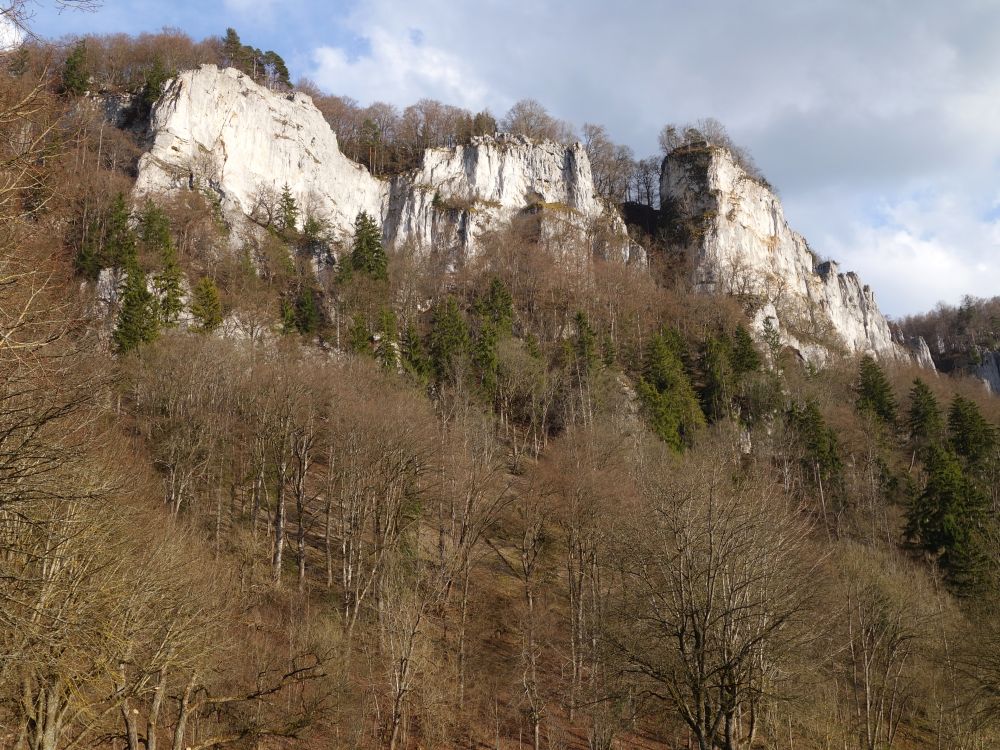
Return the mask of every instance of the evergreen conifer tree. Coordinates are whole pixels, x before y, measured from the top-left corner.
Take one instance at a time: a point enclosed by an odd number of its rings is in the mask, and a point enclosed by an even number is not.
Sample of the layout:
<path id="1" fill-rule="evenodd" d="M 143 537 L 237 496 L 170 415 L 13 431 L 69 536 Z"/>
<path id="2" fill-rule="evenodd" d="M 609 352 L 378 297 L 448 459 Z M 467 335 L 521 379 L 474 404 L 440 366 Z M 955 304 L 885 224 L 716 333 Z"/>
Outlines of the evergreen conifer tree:
<path id="1" fill-rule="evenodd" d="M 217 286 L 211 277 L 202 277 L 194 287 L 192 294 L 191 312 L 198 321 L 199 327 L 202 331 L 212 331 L 220 325 L 223 319 L 222 307 Z"/>
<path id="2" fill-rule="evenodd" d="M 283 187 L 279 202 L 278 212 L 281 223 L 281 229 L 286 232 L 291 232 L 295 230 L 299 212 L 296 202 L 287 183 L 285 183 Z"/>
<path id="3" fill-rule="evenodd" d="M 450 296 L 437 304 L 434 310 L 430 338 L 430 352 L 432 368 L 436 378 L 440 382 L 449 381 L 454 375 L 459 359 L 469 351 L 469 334 L 465 320 L 454 297 Z"/>
<path id="4" fill-rule="evenodd" d="M 840 456 L 840 448 L 834 431 L 827 426 L 824 418 L 815 400 L 809 399 L 804 406 L 793 405 L 788 412 L 788 422 L 797 436 L 802 450 L 802 461 L 808 477 L 825 493 L 836 492 L 842 483 L 843 465 Z"/>
<path id="5" fill-rule="evenodd" d="M 381 238 L 381 231 L 375 221 L 363 210 L 356 218 L 354 238 L 351 259 L 351 266 L 353 270 L 363 273 L 377 280 L 385 280 L 387 276 L 387 260 Z"/>
<path id="6" fill-rule="evenodd" d="M 399 366 L 399 353 L 400 347 L 397 318 L 391 309 L 385 307 L 380 311 L 379 320 L 379 342 L 376 355 L 383 368 L 389 371 L 396 371 Z"/>
<path id="7" fill-rule="evenodd" d="M 307 214 L 303 223 L 301 243 L 305 249 L 314 250 L 322 247 L 328 241 L 328 226 L 327 222 L 313 214 Z"/>
<path id="8" fill-rule="evenodd" d="M 163 267 L 153 280 L 159 298 L 157 304 L 161 323 L 168 327 L 176 324 L 183 309 L 182 290 L 182 273 L 176 257 L 176 248 L 171 240 L 162 250 Z"/>
<path id="9" fill-rule="evenodd" d="M 76 271 L 87 279 L 94 281 L 98 279 L 102 266 L 102 261 L 100 225 L 94 220 L 90 224 L 74 261 Z"/>
<path id="10" fill-rule="evenodd" d="M 667 331 L 653 336 L 647 348 L 643 375 L 639 384 L 639 392 L 655 433 L 677 452 L 692 442 L 695 431 L 706 423 L 694 390 L 686 373 L 680 356 L 677 337 Z"/>
<path id="11" fill-rule="evenodd" d="M 276 86 L 287 88 L 291 87 L 290 75 L 285 62 L 281 56 L 272 50 L 269 50 L 263 53 L 263 61 L 266 72 L 267 83 L 271 88 Z"/>
<path id="12" fill-rule="evenodd" d="M 231 27 L 227 29 L 222 43 L 223 55 L 223 59 L 226 65 L 239 68 L 241 61 L 243 50 L 243 44 L 236 30 Z"/>
<path id="13" fill-rule="evenodd" d="M 145 74 L 143 88 L 135 104 L 137 115 L 143 120 L 149 116 L 153 106 L 163 93 L 164 84 L 176 73 L 167 69 L 160 57 L 156 55 L 152 64 Z"/>
<path id="14" fill-rule="evenodd" d="M 780 334 L 774 323 L 773 317 L 769 316 L 764 318 L 762 328 L 762 338 L 771 362 L 773 365 L 777 366 L 782 347 Z"/>
<path id="15" fill-rule="evenodd" d="M 950 407 L 948 417 L 948 430 L 950 442 L 955 452 L 967 462 L 970 467 L 980 468 L 992 454 L 996 444 L 996 428 L 983 417 L 976 403 L 956 394 Z"/>
<path id="16" fill-rule="evenodd" d="M 65 61 L 62 76 L 62 88 L 65 93 L 78 96 L 86 92 L 89 84 L 90 74 L 87 64 L 87 49 L 85 40 L 81 40 L 76 43 Z"/>
<path id="17" fill-rule="evenodd" d="M 495 277 L 491 281 L 490 286 L 485 295 L 477 298 L 475 307 L 478 315 L 486 321 L 493 323 L 499 336 L 511 335 L 513 319 L 513 302 L 510 292 L 501 280 Z"/>
<path id="18" fill-rule="evenodd" d="M 573 342 L 572 353 L 575 358 L 578 372 L 583 376 L 590 372 L 597 360 L 596 334 L 590 325 L 586 314 L 579 310 L 574 317 L 575 336 Z"/>
<path id="19" fill-rule="evenodd" d="M 159 255 L 162 265 L 153 282 L 158 296 L 158 307 L 160 323 L 166 326 L 176 325 L 179 314 L 183 310 L 182 293 L 182 273 L 177 260 L 176 250 L 170 231 L 169 222 L 164 211 L 150 201 L 145 207 L 140 217 L 140 235 L 143 245 L 148 251 Z"/>
<path id="20" fill-rule="evenodd" d="M 601 348 L 601 359 L 605 367 L 609 368 L 614 367 L 617 361 L 617 351 L 613 339 L 608 332 L 602 337 Z"/>
<path id="21" fill-rule="evenodd" d="M 155 296 L 147 288 L 145 275 L 136 263 L 130 263 L 126 270 L 126 281 L 122 296 L 116 326 L 112 336 L 112 341 L 115 351 L 120 354 L 128 353 L 141 345 L 155 340 L 158 333 L 158 314 Z"/>
<path id="22" fill-rule="evenodd" d="M 890 384 L 883 370 L 871 356 L 866 355 L 861 358 L 858 378 L 856 408 L 861 414 L 869 414 L 887 425 L 891 425 L 895 422 L 897 414 L 897 403 Z"/>
<path id="23" fill-rule="evenodd" d="M 499 364 L 498 347 L 500 336 L 495 323 L 489 320 L 481 322 L 478 334 L 473 345 L 472 358 L 480 377 L 480 383 L 483 389 L 487 394 L 491 394 L 495 391 Z"/>
<path id="24" fill-rule="evenodd" d="M 364 316 L 357 312 L 352 318 L 352 321 L 348 336 L 350 349 L 357 354 L 372 354 L 371 337 L 371 333 L 367 322 Z"/>
<path id="25" fill-rule="evenodd" d="M 919 378 L 915 378 L 909 394 L 909 407 L 907 417 L 907 425 L 910 440 L 916 448 L 921 449 L 936 443 L 944 436 L 944 421 L 936 398 L 925 382 Z"/>
<path id="26" fill-rule="evenodd" d="M 138 264 L 136 242 L 136 237 L 131 227 L 128 207 L 123 193 L 118 193 L 113 202 L 105 224 L 103 253 L 101 253 L 104 267 L 128 268 Z"/>
<path id="27" fill-rule="evenodd" d="M 731 365 L 735 374 L 739 376 L 759 371 L 762 365 L 762 358 L 755 345 L 752 337 L 744 325 L 740 324 L 736 328 L 733 335 L 731 359 Z"/>
<path id="28" fill-rule="evenodd" d="M 711 336 L 706 340 L 702 350 L 701 365 L 702 384 L 700 390 L 701 403 L 706 416 L 714 422 L 729 415 L 731 411 L 730 407 L 734 391 L 734 369 L 731 362 L 731 348 L 727 337 L 723 334 L 718 336 Z"/>
<path id="29" fill-rule="evenodd" d="M 432 369 L 430 359 L 424 346 L 423 340 L 414 324 L 410 321 L 404 332 L 401 344 L 403 365 L 408 372 L 420 381 L 425 381 L 430 377 Z"/>
<path id="30" fill-rule="evenodd" d="M 322 317 L 316 291 L 311 285 L 303 284 L 296 293 L 294 301 L 294 328 L 300 333 L 306 335 L 314 334 L 319 329 Z"/>
<path id="31" fill-rule="evenodd" d="M 938 445 L 931 445 L 927 451 L 925 462 L 927 480 L 923 491 L 911 504 L 907 514 L 906 535 L 924 549 L 939 556 L 939 562 L 945 572 L 949 582 L 959 593 L 969 594 L 978 589 L 989 572 L 985 544 L 988 519 L 985 498 L 972 481 L 964 474 L 960 460 L 954 452 Z"/>

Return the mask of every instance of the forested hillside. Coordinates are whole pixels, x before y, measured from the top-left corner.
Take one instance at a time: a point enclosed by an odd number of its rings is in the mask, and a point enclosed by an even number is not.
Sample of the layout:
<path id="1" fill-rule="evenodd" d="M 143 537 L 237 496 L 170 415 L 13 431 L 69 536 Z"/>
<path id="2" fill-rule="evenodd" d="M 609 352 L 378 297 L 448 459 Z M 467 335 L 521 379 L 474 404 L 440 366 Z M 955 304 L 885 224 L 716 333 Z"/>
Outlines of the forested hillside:
<path id="1" fill-rule="evenodd" d="M 1000 743 L 1000 559 L 1000 402 L 977 381 L 860 356 L 812 366 L 753 325 L 759 299 L 697 293 L 667 215 L 641 231 L 649 266 L 551 253 L 537 215 L 527 213 L 483 236 L 477 254 L 457 267 L 408 247 L 385 247 L 374 217 L 359 214 L 350 242 L 339 243 L 286 190 L 249 229 L 228 222 L 208 189 L 134 200 L 132 190 L 150 108 L 173 73 L 203 62 L 234 65 L 276 90 L 291 86 L 281 56 L 246 45 L 232 32 L 197 44 L 180 33 L 27 43 L 0 57 L 0 746 L 36 750 L 72 748 L 584 748 L 990 748 Z M 379 174 L 403 172 L 424 149 L 503 129 L 534 138 L 571 138 L 570 129 L 530 101 L 499 118 L 424 101 L 398 114 L 312 90 L 347 153 Z M 658 205 L 659 157 L 637 161 L 597 126 L 585 126 L 595 181 L 607 201 Z M 732 148 L 716 124 L 663 132 L 667 151 L 701 139 Z M 925 336 L 947 315 L 908 323 Z"/>

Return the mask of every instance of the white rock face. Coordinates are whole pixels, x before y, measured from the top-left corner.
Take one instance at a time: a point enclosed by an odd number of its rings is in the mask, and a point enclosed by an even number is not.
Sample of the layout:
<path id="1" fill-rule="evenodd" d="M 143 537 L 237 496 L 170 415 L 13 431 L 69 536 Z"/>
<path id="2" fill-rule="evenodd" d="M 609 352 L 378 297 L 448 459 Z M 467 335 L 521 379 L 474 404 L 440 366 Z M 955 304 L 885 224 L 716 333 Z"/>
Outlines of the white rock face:
<path id="1" fill-rule="evenodd" d="M 696 283 L 706 291 L 728 292 L 754 303 L 759 327 L 769 316 L 786 344 L 798 350 L 808 360 L 821 363 L 837 343 L 849 352 L 870 353 L 884 359 L 908 358 L 903 348 L 893 341 L 888 322 L 880 311 L 869 287 L 862 284 L 854 273 L 840 273 L 835 262 L 820 262 L 803 237 L 789 228 L 780 202 L 768 187 L 751 178 L 725 150 L 706 144 L 696 144 L 668 155 L 661 176 L 661 201 L 666 220 L 679 228 L 676 238 L 692 255 Z"/>
<path id="2" fill-rule="evenodd" d="M 921 336 L 908 338 L 906 344 L 913 360 L 916 364 L 922 367 L 936 372 L 936 368 L 928 345 L 925 339 Z"/>
<path id="3" fill-rule="evenodd" d="M 204 64 L 200 69 L 185 71 L 168 83 L 152 114 L 153 146 L 140 160 L 136 189 L 137 193 L 163 192 L 200 183 L 218 192 L 226 209 L 251 214 L 262 193 L 278 194 L 287 184 L 298 205 L 313 207 L 325 216 L 335 231 L 348 231 L 360 210 L 381 217 L 388 203 L 388 184 L 375 178 L 363 167 L 347 159 L 339 150 L 337 139 L 309 97 L 300 93 L 282 95 L 266 90 L 238 71 Z"/>
<path id="4" fill-rule="evenodd" d="M 981 379 L 989 390 L 993 393 L 1000 394 L 1000 352 L 992 351 L 981 351 L 982 362 L 976 369 L 974 374 Z"/>
<path id="5" fill-rule="evenodd" d="M 624 238 L 624 229 L 616 212 L 607 210 L 595 194 L 588 157 L 581 144 L 566 147 L 552 142 L 535 143 L 521 136 L 500 134 L 473 138 L 470 145 L 426 150 L 418 171 L 402 175 L 393 181 L 389 211 L 386 220 L 388 240 L 397 242 L 412 241 L 428 246 L 440 241 L 444 233 L 451 231 L 453 244 L 464 253 L 474 252 L 476 237 L 483 231 L 527 209 L 537 210 L 562 219 L 584 232 L 595 222 L 619 220 L 614 229 Z"/>
<path id="6" fill-rule="evenodd" d="M 631 247 L 617 210 L 607 209 L 595 195 L 588 157 L 580 144 L 567 148 L 551 142 L 536 143 L 511 135 L 475 138 L 469 145 L 427 150 L 420 168 L 390 180 L 380 180 L 341 153 L 334 133 L 307 95 L 273 93 L 236 70 L 207 65 L 185 72 L 169 83 L 152 113 L 153 146 L 140 160 L 136 191 L 141 194 L 187 188 L 198 184 L 216 190 L 230 214 L 253 214 L 261 196 L 269 192 L 272 200 L 287 184 L 298 205 L 325 218 L 338 239 L 350 235 L 356 215 L 364 210 L 381 222 L 385 239 L 391 243 L 411 242 L 464 255 L 474 253 L 480 232 L 531 208 L 568 218 L 581 231 L 589 232 L 597 224 L 610 228 L 598 251 L 628 259 L 640 253 Z"/>

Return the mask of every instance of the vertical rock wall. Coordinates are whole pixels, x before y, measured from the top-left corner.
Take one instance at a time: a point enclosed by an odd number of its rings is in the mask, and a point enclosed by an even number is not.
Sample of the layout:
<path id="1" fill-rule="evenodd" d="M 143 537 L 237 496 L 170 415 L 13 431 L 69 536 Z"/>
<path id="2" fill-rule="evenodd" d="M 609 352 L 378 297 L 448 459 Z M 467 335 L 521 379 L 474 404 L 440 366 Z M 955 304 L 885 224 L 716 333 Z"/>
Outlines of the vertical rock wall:
<path id="1" fill-rule="evenodd" d="M 701 142 L 673 152 L 665 160 L 661 180 L 661 208 L 674 241 L 691 253 L 696 283 L 703 290 L 736 294 L 756 311 L 759 326 L 769 317 L 785 341 L 811 360 L 822 360 L 833 350 L 870 353 L 883 358 L 894 359 L 909 356 L 892 338 L 888 322 L 877 306 L 873 292 L 852 273 L 841 273 L 834 261 L 821 262 L 802 236 L 788 226 L 780 203 L 767 184 L 753 178 L 723 149 Z"/>
<path id="2" fill-rule="evenodd" d="M 379 179 L 341 153 L 334 133 L 307 95 L 274 93 L 235 70 L 206 65 L 181 73 L 167 85 L 151 116 L 152 147 L 140 160 L 136 192 L 142 194 L 197 187 L 215 192 L 230 215 L 260 215 L 261 200 L 273 200 L 287 184 L 299 207 L 325 219 L 336 237 L 350 236 L 357 213 L 364 210 L 381 222 L 385 239 L 391 243 L 413 243 L 462 255 L 473 253 L 480 233 L 525 211 L 539 211 L 568 220 L 584 238 L 605 237 L 596 251 L 628 260 L 635 253 L 617 211 L 607 207 L 595 195 L 588 157 L 580 143 L 567 147 L 550 142 L 535 143 L 515 135 L 475 137 L 469 145 L 427 150 L 420 168 L 388 180 Z"/>

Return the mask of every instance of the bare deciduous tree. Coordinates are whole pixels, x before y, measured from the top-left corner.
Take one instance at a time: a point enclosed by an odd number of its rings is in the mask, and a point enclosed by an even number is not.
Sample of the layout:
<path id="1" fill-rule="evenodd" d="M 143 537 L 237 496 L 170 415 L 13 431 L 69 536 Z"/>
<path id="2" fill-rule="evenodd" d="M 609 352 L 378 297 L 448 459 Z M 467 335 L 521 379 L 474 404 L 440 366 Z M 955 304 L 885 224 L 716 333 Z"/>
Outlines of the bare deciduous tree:
<path id="1" fill-rule="evenodd" d="M 636 676 L 636 688 L 678 714 L 693 734 L 701 750 L 735 750 L 753 745 L 767 701 L 782 695 L 782 664 L 809 635 L 806 626 L 817 561 L 809 561 L 808 526 L 764 478 L 732 478 L 737 466 L 715 459 L 666 468 L 648 487 L 646 500 L 629 528 L 627 542 L 621 550 L 623 598 L 618 607 L 627 619 L 610 634 L 628 671 Z"/>

